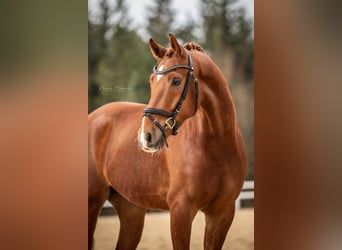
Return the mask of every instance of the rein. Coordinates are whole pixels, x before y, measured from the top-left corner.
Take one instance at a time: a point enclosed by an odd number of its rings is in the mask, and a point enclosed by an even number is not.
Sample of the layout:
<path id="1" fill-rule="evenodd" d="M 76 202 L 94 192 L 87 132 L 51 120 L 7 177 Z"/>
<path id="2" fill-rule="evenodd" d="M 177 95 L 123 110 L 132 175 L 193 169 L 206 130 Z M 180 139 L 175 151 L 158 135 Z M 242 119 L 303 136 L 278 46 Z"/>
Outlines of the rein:
<path id="1" fill-rule="evenodd" d="M 174 70 L 181 68 L 190 70 L 189 71 L 186 82 L 181 96 L 176 107 L 172 113 L 161 109 L 153 108 L 145 108 L 143 115 L 149 118 L 160 130 L 163 136 L 166 145 L 168 148 L 168 144 L 166 138 L 166 129 L 172 129 L 172 135 L 177 135 L 178 131 L 180 125 L 176 118 L 181 108 L 183 103 L 187 96 L 188 91 L 191 81 L 194 80 L 195 86 L 196 95 L 195 110 L 194 115 L 197 111 L 198 107 L 198 81 L 195 77 L 193 73 L 194 69 L 192 65 L 192 59 L 189 52 L 188 55 L 188 65 L 181 64 L 170 67 L 164 70 L 157 71 L 157 65 L 153 67 L 153 72 L 158 75 L 166 74 Z M 166 117 L 167 119 L 163 127 L 158 120 L 155 119 L 152 114 L 154 114 Z"/>

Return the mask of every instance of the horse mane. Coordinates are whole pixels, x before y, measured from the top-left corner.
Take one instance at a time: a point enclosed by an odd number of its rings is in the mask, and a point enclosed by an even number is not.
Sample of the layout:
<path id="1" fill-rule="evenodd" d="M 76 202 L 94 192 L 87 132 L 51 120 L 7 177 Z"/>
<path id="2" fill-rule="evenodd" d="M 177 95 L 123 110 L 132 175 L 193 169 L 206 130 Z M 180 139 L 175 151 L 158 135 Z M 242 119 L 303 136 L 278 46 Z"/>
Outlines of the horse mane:
<path id="1" fill-rule="evenodd" d="M 183 46 L 186 50 L 190 51 L 191 50 L 199 51 L 200 52 L 205 53 L 204 49 L 199 45 L 195 43 L 191 42 L 186 42 Z M 170 58 L 173 54 L 175 51 L 171 48 L 170 48 L 166 50 L 165 55 L 165 56 Z M 160 60 L 159 58 L 158 62 L 158 64 Z"/>
<path id="2" fill-rule="evenodd" d="M 191 42 L 188 42 L 184 44 L 183 47 L 188 50 L 191 51 L 189 50 L 194 50 L 199 51 L 205 53 L 204 49 L 199 45 L 195 43 Z"/>

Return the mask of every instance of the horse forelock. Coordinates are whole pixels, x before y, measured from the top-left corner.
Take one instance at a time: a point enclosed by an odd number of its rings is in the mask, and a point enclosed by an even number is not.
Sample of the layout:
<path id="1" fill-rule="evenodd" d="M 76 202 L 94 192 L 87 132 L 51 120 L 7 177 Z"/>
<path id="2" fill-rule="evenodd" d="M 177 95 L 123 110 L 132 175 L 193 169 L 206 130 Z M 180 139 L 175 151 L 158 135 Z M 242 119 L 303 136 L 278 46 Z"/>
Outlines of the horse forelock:
<path id="1" fill-rule="evenodd" d="M 188 50 L 191 51 L 189 50 L 194 50 L 199 51 L 204 53 L 205 52 L 203 48 L 199 45 L 195 43 L 191 42 L 188 42 L 184 44 L 183 47 Z"/>

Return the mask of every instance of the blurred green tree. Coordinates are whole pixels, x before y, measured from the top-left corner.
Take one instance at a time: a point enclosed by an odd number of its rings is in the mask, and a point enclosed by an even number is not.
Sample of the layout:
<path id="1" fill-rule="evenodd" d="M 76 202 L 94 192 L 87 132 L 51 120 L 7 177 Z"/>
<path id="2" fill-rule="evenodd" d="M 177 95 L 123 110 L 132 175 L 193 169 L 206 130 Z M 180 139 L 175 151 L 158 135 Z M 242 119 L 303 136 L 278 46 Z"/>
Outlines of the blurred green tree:
<path id="1" fill-rule="evenodd" d="M 246 17 L 245 10 L 241 8 L 233 8 L 233 4 L 235 4 L 237 0 L 201 0 L 203 23 L 203 29 L 205 36 L 204 46 L 209 50 L 214 58 L 221 67 L 226 67 L 223 62 L 231 61 L 231 72 L 225 72 L 229 79 L 235 79 L 244 81 L 253 79 L 253 68 L 254 52 L 252 34 L 253 28 L 250 21 Z M 223 55 L 228 55 L 231 59 L 224 58 Z"/>
<path id="2" fill-rule="evenodd" d="M 99 17 L 92 22 L 90 17 L 88 23 L 89 55 L 89 96 L 88 113 L 96 108 L 109 102 L 118 101 L 124 101 L 147 102 L 149 98 L 149 89 L 148 78 L 154 62 L 152 57 L 149 53 L 148 46 L 136 32 L 130 28 L 131 21 L 128 14 L 128 9 L 124 0 L 118 0 L 115 4 L 109 5 L 107 0 L 102 0 L 99 6 Z"/>
<path id="3" fill-rule="evenodd" d="M 186 23 L 179 27 L 174 31 L 174 33 L 176 37 L 184 42 L 197 41 L 198 39 L 194 32 L 194 30 L 199 28 L 199 24 L 198 26 L 192 19 L 189 19 Z"/>
<path id="4" fill-rule="evenodd" d="M 100 44 L 96 32 L 96 27 L 88 18 L 88 112 L 89 112 L 94 109 L 95 103 L 94 105 L 94 100 L 99 93 L 98 88 L 96 81 L 97 68 L 100 60 L 101 58 L 100 48 Z"/>
<path id="5" fill-rule="evenodd" d="M 232 28 L 234 21 L 232 14 L 231 8 L 231 4 L 235 3 L 237 0 L 201 0 L 202 13 L 203 23 L 203 29 L 205 36 L 205 41 L 204 46 L 211 50 L 219 50 L 228 45 L 232 45 Z"/>
<path id="6" fill-rule="evenodd" d="M 168 44 L 168 39 L 167 34 L 172 31 L 171 30 L 171 25 L 174 19 L 174 14 L 172 10 L 171 9 L 171 0 L 155 0 L 153 4 L 155 5 L 149 7 L 148 12 L 149 17 L 148 18 L 148 22 L 147 31 L 152 38 L 162 45 L 167 46 Z"/>

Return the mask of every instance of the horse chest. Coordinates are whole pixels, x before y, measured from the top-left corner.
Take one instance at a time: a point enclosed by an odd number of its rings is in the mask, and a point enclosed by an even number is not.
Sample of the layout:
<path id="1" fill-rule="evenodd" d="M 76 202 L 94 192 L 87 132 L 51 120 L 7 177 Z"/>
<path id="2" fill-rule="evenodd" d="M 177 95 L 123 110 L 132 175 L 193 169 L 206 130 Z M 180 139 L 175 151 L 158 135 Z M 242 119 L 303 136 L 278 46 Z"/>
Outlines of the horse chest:
<path id="1" fill-rule="evenodd" d="M 105 175 L 109 184 L 117 191 L 128 200 L 142 207 L 158 209 L 167 209 L 166 197 L 169 185 L 169 177 L 168 172 L 162 164 L 163 160 L 161 159 L 154 159 L 153 162 L 150 158 L 151 156 L 143 152 L 139 152 L 138 147 L 129 155 L 132 157 L 127 157 L 127 153 L 123 154 L 119 149 L 113 156 L 114 160 L 109 162 L 105 169 Z"/>

